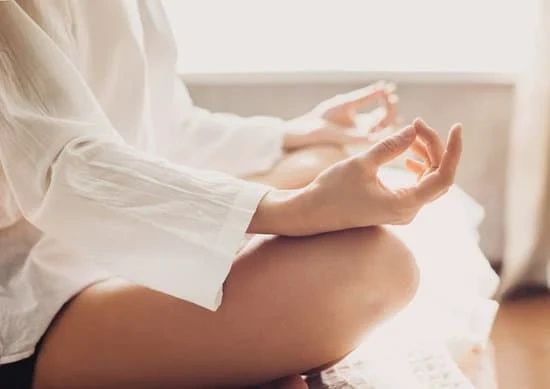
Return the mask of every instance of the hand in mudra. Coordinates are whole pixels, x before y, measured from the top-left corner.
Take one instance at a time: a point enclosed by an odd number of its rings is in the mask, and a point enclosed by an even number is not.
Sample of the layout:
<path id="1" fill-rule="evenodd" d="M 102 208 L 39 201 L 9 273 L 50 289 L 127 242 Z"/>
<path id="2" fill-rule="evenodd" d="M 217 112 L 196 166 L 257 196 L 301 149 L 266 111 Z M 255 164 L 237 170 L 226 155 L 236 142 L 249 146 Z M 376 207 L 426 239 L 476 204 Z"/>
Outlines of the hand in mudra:
<path id="1" fill-rule="evenodd" d="M 446 146 L 437 133 L 421 120 L 417 119 L 413 124 L 375 144 L 371 149 L 342 161 L 330 167 L 323 172 L 310 184 L 302 189 L 290 191 L 271 190 L 260 204 L 256 217 L 253 219 L 252 232 L 264 232 L 296 236 L 308 235 L 352 228 L 386 224 L 408 224 L 423 206 L 444 194 L 453 183 L 462 150 L 462 140 L 461 125 L 456 124 L 450 130 Z M 407 159 L 407 168 L 417 174 L 418 180 L 415 186 L 389 190 L 379 178 L 377 173 L 380 167 L 405 152 L 410 147 L 423 161 Z M 271 223 L 269 228 L 264 228 L 266 222 Z"/>
<path id="2" fill-rule="evenodd" d="M 397 108 L 396 104 L 398 100 L 394 85 L 383 82 L 379 82 L 361 89 L 338 95 L 322 102 L 309 113 L 288 123 L 284 140 L 285 149 L 292 150 L 304 147 L 321 144 L 330 144 L 343 146 L 348 144 L 367 143 L 371 141 L 370 134 L 395 124 L 397 117 Z M 382 113 L 374 118 L 374 122 L 370 119 L 367 129 L 360 119 L 373 114 L 373 112 L 364 114 L 359 113 L 375 104 L 381 106 L 377 113 Z"/>
<path id="3" fill-rule="evenodd" d="M 380 104 L 384 109 L 384 114 L 368 131 L 376 131 L 387 127 L 395 123 L 398 114 L 396 105 L 398 101 L 398 97 L 395 93 L 395 84 L 380 81 L 364 88 L 343 94 L 338 95 L 322 102 L 312 111 L 314 115 L 321 117 L 330 123 L 346 128 L 361 130 L 357 126 L 357 119 L 361 111 L 375 103 Z"/>

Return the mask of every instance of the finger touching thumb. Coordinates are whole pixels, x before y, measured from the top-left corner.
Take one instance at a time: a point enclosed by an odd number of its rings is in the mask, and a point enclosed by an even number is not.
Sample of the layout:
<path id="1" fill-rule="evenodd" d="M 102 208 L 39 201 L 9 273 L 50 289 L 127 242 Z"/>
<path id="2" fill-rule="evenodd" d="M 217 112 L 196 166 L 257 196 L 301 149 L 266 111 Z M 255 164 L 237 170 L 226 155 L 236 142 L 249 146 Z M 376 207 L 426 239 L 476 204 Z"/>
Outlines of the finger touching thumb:
<path id="1" fill-rule="evenodd" d="M 407 126 L 398 132 L 384 139 L 377 143 L 368 151 L 366 153 L 364 157 L 366 162 L 377 167 L 386 163 L 394 159 L 407 150 L 413 143 L 416 137 L 416 131 L 414 126 Z"/>

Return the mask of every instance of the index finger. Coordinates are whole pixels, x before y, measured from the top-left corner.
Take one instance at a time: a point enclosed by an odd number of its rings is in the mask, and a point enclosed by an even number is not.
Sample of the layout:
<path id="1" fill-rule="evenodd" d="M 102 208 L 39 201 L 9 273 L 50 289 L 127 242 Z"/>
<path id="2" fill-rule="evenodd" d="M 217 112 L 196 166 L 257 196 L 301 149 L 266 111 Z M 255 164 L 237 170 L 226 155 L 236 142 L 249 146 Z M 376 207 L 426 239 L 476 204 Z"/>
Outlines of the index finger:
<path id="1" fill-rule="evenodd" d="M 450 131 L 446 149 L 443 154 L 440 166 L 433 172 L 425 176 L 418 184 L 413 193 L 419 202 L 424 203 L 431 201 L 438 197 L 451 186 L 454 181 L 456 172 L 462 151 L 462 126 L 459 124 L 455 124 Z"/>

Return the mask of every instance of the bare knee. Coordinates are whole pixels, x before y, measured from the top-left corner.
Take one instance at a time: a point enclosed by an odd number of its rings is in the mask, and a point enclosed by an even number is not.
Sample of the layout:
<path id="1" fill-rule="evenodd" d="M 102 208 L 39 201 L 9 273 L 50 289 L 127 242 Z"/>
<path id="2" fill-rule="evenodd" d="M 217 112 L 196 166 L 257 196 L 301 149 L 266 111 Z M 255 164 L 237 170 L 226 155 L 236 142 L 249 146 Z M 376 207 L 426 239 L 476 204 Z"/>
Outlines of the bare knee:
<path id="1" fill-rule="evenodd" d="M 356 268 L 356 275 L 355 279 L 357 289 L 362 291 L 367 297 L 367 303 L 378 305 L 386 314 L 390 314 L 405 307 L 415 295 L 419 281 L 419 272 L 413 254 L 401 239 L 383 227 L 370 227 L 352 231 L 357 234 L 356 245 L 356 255 L 351 260 L 352 266 Z"/>
<path id="2" fill-rule="evenodd" d="M 419 280 L 419 275 L 414 256 L 405 244 L 396 236 L 383 227 L 369 227 L 327 234 L 319 248 L 335 256 L 327 260 L 335 264 L 324 276 L 324 316 L 322 321 L 334 327 L 331 336 L 324 339 L 320 346 L 323 350 L 323 363 L 312 367 L 315 372 L 329 367 L 355 348 L 364 336 L 373 328 L 405 307 L 415 295 Z"/>
<path id="3" fill-rule="evenodd" d="M 383 227 L 370 227 L 344 231 L 330 235 L 330 239 L 334 239 L 333 245 L 340 247 L 340 253 L 337 258 L 332 258 L 338 264 L 337 271 L 327 282 L 326 304 L 336 305 L 343 318 L 345 325 L 351 328 L 368 330 L 373 326 L 386 319 L 406 306 L 415 295 L 419 280 L 419 275 L 414 256 L 408 248 L 400 239 Z M 340 355 L 333 355 L 335 360 Z"/>
<path id="4" fill-rule="evenodd" d="M 249 180 L 263 183 L 271 185 L 275 187 L 286 189 L 299 188 L 305 186 L 317 177 L 323 170 L 347 157 L 345 150 L 341 147 L 336 145 L 317 145 L 293 151 L 288 153 L 274 166 L 272 170 L 264 174 L 247 177 Z"/>
<path id="5" fill-rule="evenodd" d="M 337 145 L 318 145 L 316 146 L 312 146 L 296 151 L 289 155 L 297 157 L 297 161 L 305 167 L 320 169 L 323 169 L 347 157 L 348 156 L 343 148 Z"/>
<path id="6" fill-rule="evenodd" d="M 287 166 L 289 174 L 295 174 L 295 187 L 301 187 L 307 185 L 312 181 L 323 171 L 330 166 L 346 158 L 347 155 L 342 147 L 335 145 L 320 145 L 309 147 L 292 153 L 287 156 Z"/>

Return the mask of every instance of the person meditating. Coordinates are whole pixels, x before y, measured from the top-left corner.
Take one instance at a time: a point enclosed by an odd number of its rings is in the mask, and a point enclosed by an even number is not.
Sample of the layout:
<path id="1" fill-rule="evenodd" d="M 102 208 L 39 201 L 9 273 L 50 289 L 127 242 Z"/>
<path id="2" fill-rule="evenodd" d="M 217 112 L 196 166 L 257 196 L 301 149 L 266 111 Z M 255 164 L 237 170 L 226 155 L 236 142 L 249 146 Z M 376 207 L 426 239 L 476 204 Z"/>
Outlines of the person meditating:
<path id="1" fill-rule="evenodd" d="M 328 101 L 300 119 L 288 122 L 268 117 L 243 118 L 227 114 L 216 114 L 194 107 L 175 70 L 176 50 L 161 1 L 115 0 L 74 1 L 0 0 L 0 380 L 1 387 L 20 388 L 160 388 L 239 387 L 269 383 L 283 387 L 305 387 L 300 374 L 331 365 L 351 351 L 366 332 L 405 306 L 415 294 L 418 278 L 415 260 L 405 245 L 382 225 L 409 223 L 422 206 L 446 193 L 453 181 L 461 153 L 461 125 L 452 126 L 446 146 L 431 127 L 419 119 L 353 157 L 345 157 L 341 147 L 349 142 L 366 141 L 363 129 L 353 127 L 356 112 L 376 99 L 384 102 L 387 114 L 377 125 L 383 128 L 395 120 L 394 94 L 384 82 Z M 378 168 L 411 148 L 420 158 L 407 160 L 407 167 L 419 177 L 415 186 L 390 191 L 377 176 Z M 246 243 L 245 234 L 264 234 Z"/>

